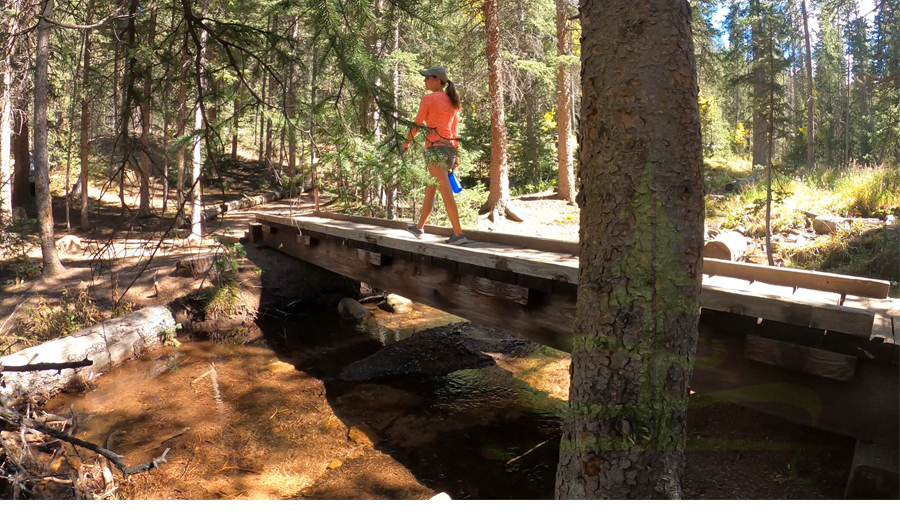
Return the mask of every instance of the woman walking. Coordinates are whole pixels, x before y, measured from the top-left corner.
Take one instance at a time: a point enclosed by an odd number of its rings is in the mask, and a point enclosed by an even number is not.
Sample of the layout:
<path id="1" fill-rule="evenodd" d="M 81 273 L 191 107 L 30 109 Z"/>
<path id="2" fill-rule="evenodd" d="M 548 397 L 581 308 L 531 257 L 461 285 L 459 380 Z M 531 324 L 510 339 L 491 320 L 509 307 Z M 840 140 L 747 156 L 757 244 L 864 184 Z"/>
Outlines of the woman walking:
<path id="1" fill-rule="evenodd" d="M 439 66 L 419 71 L 424 76 L 425 86 L 431 92 L 422 98 L 415 122 L 408 135 L 403 149 L 408 149 L 410 142 L 418 132 L 420 126 L 424 126 L 426 139 L 424 155 L 429 174 L 439 182 L 437 186 L 426 186 L 424 199 L 418 224 L 409 224 L 407 230 L 417 237 L 421 237 L 427 219 L 431 212 L 436 191 L 440 192 L 453 228 L 453 235 L 445 243 L 459 245 L 467 242 L 459 221 L 458 210 L 448 176 L 449 172 L 458 164 L 458 129 L 460 102 L 453 83 L 449 80 L 445 69 Z"/>

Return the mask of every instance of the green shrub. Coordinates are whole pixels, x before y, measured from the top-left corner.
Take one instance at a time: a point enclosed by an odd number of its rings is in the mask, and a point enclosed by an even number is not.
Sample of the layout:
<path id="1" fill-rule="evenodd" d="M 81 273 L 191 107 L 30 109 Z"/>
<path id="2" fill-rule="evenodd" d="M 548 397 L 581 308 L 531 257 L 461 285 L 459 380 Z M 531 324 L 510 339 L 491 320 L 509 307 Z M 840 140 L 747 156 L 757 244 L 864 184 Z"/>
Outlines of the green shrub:
<path id="1" fill-rule="evenodd" d="M 229 246 L 221 242 L 214 262 L 215 273 L 212 286 L 202 290 L 197 294 L 202 309 L 207 319 L 221 317 L 231 317 L 238 311 L 239 291 L 239 285 L 238 276 L 240 260 L 246 257 L 246 252 L 240 243 Z"/>
<path id="2" fill-rule="evenodd" d="M 40 243 L 38 235 L 38 223 L 36 219 L 20 218 L 4 228 L 0 228 L 0 258 L 11 260 L 13 273 L 15 278 L 12 282 L 16 283 L 37 277 L 41 274 L 41 265 L 27 256 L 29 249 Z"/>
<path id="3" fill-rule="evenodd" d="M 69 335 L 81 329 L 98 323 L 101 319 L 101 314 L 94 301 L 90 298 L 87 285 L 81 282 L 76 291 L 64 290 L 62 296 L 59 307 L 52 307 L 41 297 L 36 308 L 27 307 L 23 309 L 27 317 L 18 323 L 18 333 L 30 341 L 38 343 Z"/>

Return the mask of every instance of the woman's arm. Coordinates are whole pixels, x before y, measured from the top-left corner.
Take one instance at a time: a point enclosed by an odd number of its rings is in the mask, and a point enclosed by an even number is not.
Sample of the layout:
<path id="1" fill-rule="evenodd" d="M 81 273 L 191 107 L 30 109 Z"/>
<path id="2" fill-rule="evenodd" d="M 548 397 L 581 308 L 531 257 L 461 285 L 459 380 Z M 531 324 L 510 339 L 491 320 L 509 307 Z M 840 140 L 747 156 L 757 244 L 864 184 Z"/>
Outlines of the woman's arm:
<path id="1" fill-rule="evenodd" d="M 426 103 L 427 96 L 424 96 L 420 102 L 420 106 L 414 121 L 414 126 L 410 130 L 406 138 L 404 145 L 404 149 L 408 149 L 409 145 L 412 140 L 419 132 L 419 126 L 421 126 L 426 119 L 427 105 L 427 101 Z"/>

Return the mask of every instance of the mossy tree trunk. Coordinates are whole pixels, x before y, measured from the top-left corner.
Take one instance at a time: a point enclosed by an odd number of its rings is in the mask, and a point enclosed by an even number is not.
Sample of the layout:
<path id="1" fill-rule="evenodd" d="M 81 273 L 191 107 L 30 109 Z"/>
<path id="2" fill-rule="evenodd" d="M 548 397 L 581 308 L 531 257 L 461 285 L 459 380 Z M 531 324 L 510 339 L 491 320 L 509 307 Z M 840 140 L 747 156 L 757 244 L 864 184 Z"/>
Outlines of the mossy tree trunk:
<path id="1" fill-rule="evenodd" d="M 681 498 L 684 463 L 685 404 L 696 345 L 699 308 L 703 221 L 702 160 L 697 83 L 693 53 L 690 9 L 687 0 L 582 0 L 582 92 L 580 152 L 581 260 L 569 407 L 564 423 L 556 492 L 557 498 Z"/>

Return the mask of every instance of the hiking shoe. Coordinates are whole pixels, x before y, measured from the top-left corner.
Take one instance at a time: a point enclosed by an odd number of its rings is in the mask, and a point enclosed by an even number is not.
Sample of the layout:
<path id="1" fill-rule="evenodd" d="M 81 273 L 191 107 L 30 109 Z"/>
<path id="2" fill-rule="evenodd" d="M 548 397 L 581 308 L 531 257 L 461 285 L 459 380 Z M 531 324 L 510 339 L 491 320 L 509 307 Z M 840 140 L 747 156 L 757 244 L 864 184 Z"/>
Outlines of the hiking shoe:
<path id="1" fill-rule="evenodd" d="M 424 232 L 420 229 L 414 224 L 408 224 L 406 228 L 406 230 L 410 232 L 412 234 L 417 238 L 421 238 Z"/>
<path id="2" fill-rule="evenodd" d="M 458 245 L 462 245 L 467 243 L 468 241 L 464 233 L 458 235 L 454 235 L 445 241 L 445 244 Z"/>

